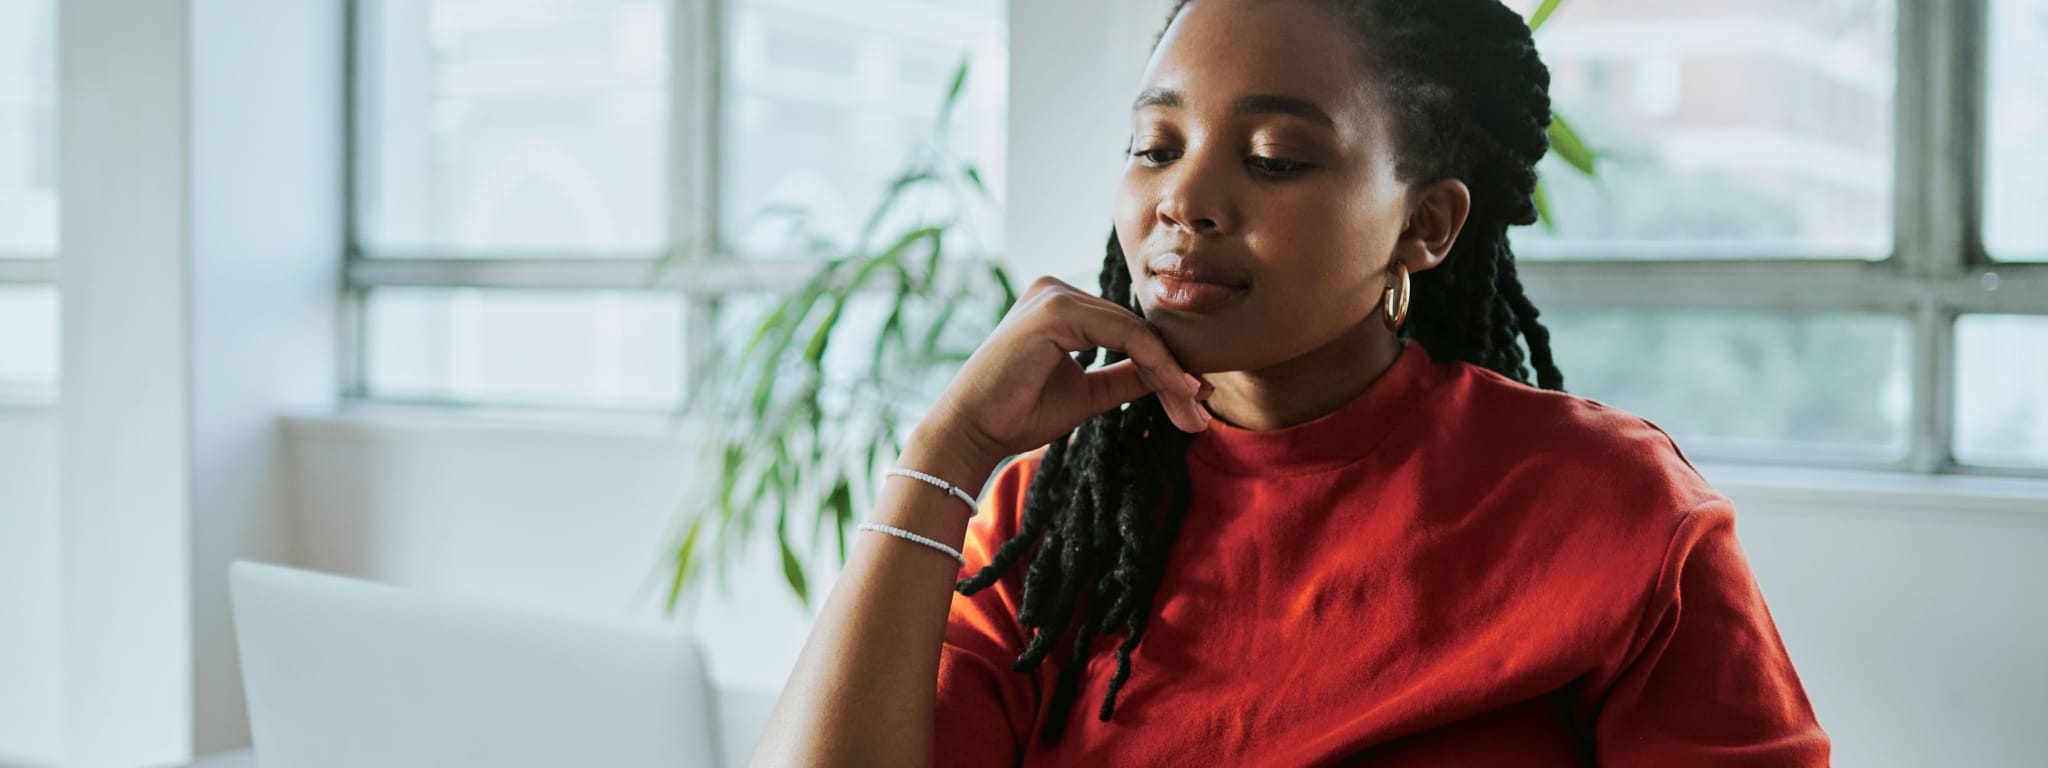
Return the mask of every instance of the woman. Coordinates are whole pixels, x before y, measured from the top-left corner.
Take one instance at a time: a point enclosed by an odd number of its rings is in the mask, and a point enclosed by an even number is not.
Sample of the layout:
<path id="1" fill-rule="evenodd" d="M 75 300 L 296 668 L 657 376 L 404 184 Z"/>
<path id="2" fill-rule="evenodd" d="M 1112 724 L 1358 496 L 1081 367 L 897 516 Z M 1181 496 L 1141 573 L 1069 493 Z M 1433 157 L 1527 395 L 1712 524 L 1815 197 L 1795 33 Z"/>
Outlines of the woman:
<path id="1" fill-rule="evenodd" d="M 1097 297 L 1047 277 L 1035 283 L 936 402 L 898 462 L 929 477 L 891 476 L 812 633 L 755 755 L 755 765 L 1204 765 L 1559 766 L 1826 765 L 1829 749 L 1733 533 L 1732 510 L 1661 431 L 1641 418 L 1564 394 L 1545 331 L 1517 279 L 1506 228 L 1535 221 L 1533 166 L 1547 149 L 1548 77 L 1521 17 L 1492 0 L 1183 0 L 1158 42 L 1134 107 L 1134 136 Z M 1089 372 L 1097 347 L 1109 350 L 1107 366 Z"/>

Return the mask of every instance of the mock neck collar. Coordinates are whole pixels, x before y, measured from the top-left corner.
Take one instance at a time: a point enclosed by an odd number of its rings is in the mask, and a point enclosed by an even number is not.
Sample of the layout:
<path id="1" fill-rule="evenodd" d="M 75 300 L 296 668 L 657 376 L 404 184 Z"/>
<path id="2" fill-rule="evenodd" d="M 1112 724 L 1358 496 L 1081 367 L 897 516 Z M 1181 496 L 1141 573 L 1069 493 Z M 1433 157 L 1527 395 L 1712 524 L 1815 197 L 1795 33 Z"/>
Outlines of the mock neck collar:
<path id="1" fill-rule="evenodd" d="M 1189 455 L 1229 474 L 1252 476 L 1289 475 L 1321 471 L 1347 465 L 1368 454 L 1388 436 L 1405 416 L 1424 407 L 1417 398 L 1429 385 L 1434 366 L 1421 342 L 1408 338 L 1393 364 L 1351 401 L 1307 422 L 1273 430 L 1253 430 L 1232 426 L 1215 419 L 1207 429 L 1195 434 L 1189 448 Z"/>

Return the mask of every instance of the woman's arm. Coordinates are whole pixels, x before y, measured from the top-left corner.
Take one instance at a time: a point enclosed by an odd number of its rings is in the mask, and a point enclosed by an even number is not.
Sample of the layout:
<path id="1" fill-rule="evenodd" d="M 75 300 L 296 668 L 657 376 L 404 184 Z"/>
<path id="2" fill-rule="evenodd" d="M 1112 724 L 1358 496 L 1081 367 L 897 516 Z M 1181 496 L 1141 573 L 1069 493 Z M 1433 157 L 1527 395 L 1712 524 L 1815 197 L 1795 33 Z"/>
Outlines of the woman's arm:
<path id="1" fill-rule="evenodd" d="M 823 607 L 752 759 L 754 766 L 821 766 L 842 764 L 924 766 L 933 764 L 935 684 L 941 646 L 959 565 L 935 549 L 891 536 L 858 536 L 839 579 Z M 910 478 L 890 477 L 882 488 L 871 520 L 932 538 L 958 550 L 963 546 L 970 510 L 961 500 L 931 485 Z M 945 446 L 944 440 L 916 434 L 898 464 L 937 476 L 966 489 L 981 489 L 997 464 Z"/>
<path id="2" fill-rule="evenodd" d="M 1105 410 L 1158 391 L 1176 424 L 1189 433 L 1206 427 L 1208 418 L 1197 402 L 1207 387 L 1180 368 L 1152 327 L 1127 309 L 1046 276 L 1035 281 L 963 368 L 915 430 L 898 464 L 979 491 L 1002 459 L 1043 446 Z M 860 535 L 803 649 L 754 754 L 752 766 L 882 765 L 921 768 L 932 765 L 938 665 L 959 564 L 935 549 L 890 535 Z M 920 481 L 892 476 L 883 486 L 871 519 L 961 548 L 970 513 L 961 500 Z M 1086 372 L 1070 353 L 1098 347 L 1124 351 L 1131 359 Z"/>

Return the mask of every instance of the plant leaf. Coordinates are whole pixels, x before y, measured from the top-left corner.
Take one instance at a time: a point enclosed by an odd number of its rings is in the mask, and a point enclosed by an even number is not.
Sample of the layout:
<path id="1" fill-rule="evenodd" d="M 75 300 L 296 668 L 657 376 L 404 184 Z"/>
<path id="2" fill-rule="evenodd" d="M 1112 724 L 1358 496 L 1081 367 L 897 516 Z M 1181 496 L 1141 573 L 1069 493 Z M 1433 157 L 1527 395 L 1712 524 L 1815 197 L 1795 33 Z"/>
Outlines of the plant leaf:
<path id="1" fill-rule="evenodd" d="M 903 336 L 902 321 L 903 311 L 911 292 L 899 290 L 893 298 L 891 310 L 879 332 L 871 360 L 868 379 L 870 383 L 879 386 L 882 377 L 885 354 L 892 344 L 900 345 Z"/>
<path id="2" fill-rule="evenodd" d="M 673 616 L 687 578 L 691 572 L 692 555 L 702 528 L 703 518 L 700 514 L 691 524 L 675 556 L 674 573 L 666 600 L 665 615 Z"/>
<path id="3" fill-rule="evenodd" d="M 841 256 L 830 260 L 811 277 L 797 294 L 783 299 L 757 329 L 741 356 L 738 365 L 744 369 L 752 360 L 761 342 L 772 333 L 776 336 L 775 351 L 769 356 L 771 360 L 780 356 L 796 331 L 824 293 L 832 279 L 849 257 Z"/>
<path id="4" fill-rule="evenodd" d="M 690 258 L 696 250 L 697 246 L 692 242 L 684 242 L 666 250 L 651 263 L 649 271 L 643 279 L 645 284 L 650 285 L 657 283 L 666 272 L 677 264 Z"/>
<path id="5" fill-rule="evenodd" d="M 963 173 L 970 181 L 975 188 L 986 198 L 992 198 L 992 193 L 986 185 L 977 167 L 973 165 L 969 165 L 964 168 Z"/>
<path id="6" fill-rule="evenodd" d="M 901 277 L 901 255 L 920 240 L 933 239 L 937 248 L 937 238 L 941 238 L 945 229 L 938 227 L 924 227 L 905 234 L 887 250 L 867 260 L 847 285 L 833 291 L 831 310 L 814 332 L 802 358 L 815 370 L 820 370 L 823 356 L 829 342 L 829 338 L 841 315 L 845 304 L 881 267 L 892 266 Z M 905 287 L 899 284 L 899 291 Z"/>
<path id="7" fill-rule="evenodd" d="M 1556 232 L 1556 224 L 1548 204 L 1545 184 L 1539 181 L 1534 190 L 1533 199 L 1541 224 L 1548 232 Z"/>
<path id="8" fill-rule="evenodd" d="M 777 529 L 777 537 L 781 555 L 783 572 L 787 582 L 802 604 L 809 608 L 807 582 L 801 563 L 793 551 L 788 539 L 786 527 L 787 515 L 783 514 L 779 519 Z"/>
<path id="9" fill-rule="evenodd" d="M 788 459 L 786 444 L 781 435 L 777 435 L 769 444 L 769 459 L 756 478 L 756 484 L 746 508 L 740 514 L 740 539 L 743 543 L 751 531 L 752 521 L 762 513 L 762 503 L 771 493 L 780 494 L 782 486 L 780 468 Z"/>
<path id="10" fill-rule="evenodd" d="M 969 70 L 969 59 L 964 56 L 957 66 L 952 80 L 941 106 L 937 124 L 942 132 L 948 123 L 964 87 Z"/>
<path id="11" fill-rule="evenodd" d="M 803 353 L 803 360 L 815 369 L 821 368 L 823 355 L 833 331 L 850 296 L 850 291 L 837 294 L 833 297 L 830 309 L 813 333 Z"/>
<path id="12" fill-rule="evenodd" d="M 944 252 L 944 246 L 943 241 L 946 229 L 933 227 L 929 238 L 930 242 L 930 252 L 927 258 L 920 293 L 930 290 L 936 282 L 938 275 L 938 271 Z"/>
<path id="13" fill-rule="evenodd" d="M 967 294 L 963 292 L 954 294 L 948 297 L 922 339 L 919 349 L 921 354 L 928 356 L 933 353 L 949 322 Z"/>
<path id="14" fill-rule="evenodd" d="M 1529 29 L 1533 32 L 1543 26 L 1552 14 L 1561 4 L 1563 0 L 1544 0 L 1531 15 L 1528 22 Z"/>
<path id="15" fill-rule="evenodd" d="M 1596 154 L 1585 145 L 1577 133 L 1561 115 L 1553 112 L 1552 121 L 1548 129 L 1551 151 L 1587 177 L 1594 177 L 1596 173 Z"/>
<path id="16" fill-rule="evenodd" d="M 915 168 L 899 176 L 891 181 L 882 198 L 867 220 L 855 245 L 855 252 L 862 253 L 866 252 L 874 234 L 889 211 L 893 209 L 904 191 L 912 186 L 938 179 L 937 175 L 929 168 Z"/>
<path id="17" fill-rule="evenodd" d="M 1003 294 L 1002 302 L 994 316 L 998 322 L 1007 314 L 1016 302 L 1017 294 L 1007 272 L 1000 264 L 991 262 L 990 267 L 990 273 L 996 280 Z"/>
<path id="18" fill-rule="evenodd" d="M 829 515 L 821 514 L 813 531 L 809 550 L 816 551 L 819 536 L 827 525 L 838 527 L 841 520 L 851 516 L 852 497 L 849 479 L 842 475 L 832 486 L 820 510 L 831 513 Z"/>

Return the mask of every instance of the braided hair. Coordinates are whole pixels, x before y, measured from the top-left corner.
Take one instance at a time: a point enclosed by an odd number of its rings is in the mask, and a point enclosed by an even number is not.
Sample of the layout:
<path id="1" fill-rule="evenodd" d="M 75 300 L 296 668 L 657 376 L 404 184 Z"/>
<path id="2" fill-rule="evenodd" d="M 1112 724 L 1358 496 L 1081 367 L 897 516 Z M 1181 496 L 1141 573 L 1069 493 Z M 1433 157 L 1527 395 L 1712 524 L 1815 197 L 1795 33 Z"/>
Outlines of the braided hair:
<path id="1" fill-rule="evenodd" d="M 1563 382 L 1549 349 L 1549 335 L 1518 279 L 1506 228 L 1536 222 L 1534 165 L 1548 152 L 1549 78 L 1522 17 L 1496 0 L 1315 0 L 1347 23 L 1360 41 L 1396 115 L 1397 176 L 1414 184 L 1456 177 L 1468 185 L 1472 198 L 1469 216 L 1444 264 L 1411 277 L 1412 309 L 1400 333 L 1421 342 L 1435 362 L 1465 361 L 1528 385 L 1532 360 L 1536 387 L 1561 391 Z M 1115 649 L 1116 669 L 1097 717 L 1108 722 L 1125 681 L 1192 494 L 1185 452 L 1194 437 L 1174 427 L 1155 394 L 1088 419 L 1070 436 L 1050 443 L 1027 490 L 1017 534 L 999 546 L 988 565 L 955 586 L 965 596 L 987 588 L 1029 556 L 1016 619 L 1031 635 L 1012 669 L 1029 674 L 1070 635 L 1068 657 L 1053 689 L 1041 739 L 1056 743 L 1064 729 L 1094 640 L 1121 625 L 1126 635 Z M 1112 230 L 1100 276 L 1100 296 L 1142 316 L 1119 241 Z M 1075 354 L 1084 367 L 1096 362 L 1097 349 Z M 1118 351 L 1103 350 L 1108 364 L 1127 357 Z M 1175 18 L 1191 0 L 1179 0 L 1168 19 Z"/>

